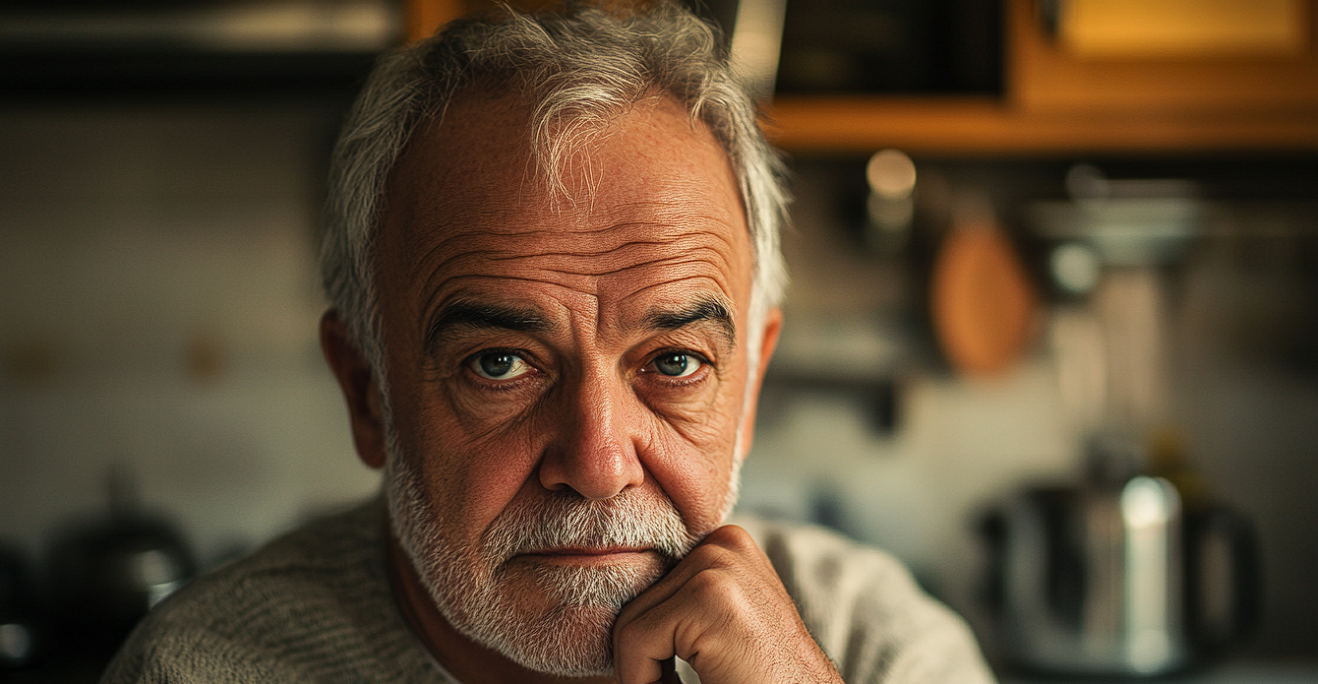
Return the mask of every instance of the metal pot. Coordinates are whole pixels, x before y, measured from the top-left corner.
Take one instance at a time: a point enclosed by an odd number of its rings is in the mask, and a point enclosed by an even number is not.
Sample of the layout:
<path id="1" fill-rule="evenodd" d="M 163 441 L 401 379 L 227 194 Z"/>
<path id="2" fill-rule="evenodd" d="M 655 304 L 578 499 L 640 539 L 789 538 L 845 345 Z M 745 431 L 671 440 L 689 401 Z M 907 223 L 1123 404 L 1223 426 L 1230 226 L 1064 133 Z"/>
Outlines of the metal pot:
<path id="1" fill-rule="evenodd" d="M 37 619 L 32 578 L 23 555 L 17 548 L 0 543 L 0 669 L 23 667 L 31 663 L 42 651 L 44 633 Z"/>
<path id="2" fill-rule="evenodd" d="M 62 625 L 70 639 L 92 646 L 116 647 L 140 619 L 156 604 L 195 576 L 196 564 L 186 543 L 174 525 L 164 519 L 137 514 L 120 514 L 74 529 L 56 543 L 51 560 L 51 592 Z"/>
<path id="3" fill-rule="evenodd" d="M 1043 488 L 1024 491 L 992 515 L 984 529 L 991 544 L 990 599 L 1006 658 L 1016 666 L 1049 672 L 1083 674 L 1154 675 L 1178 670 L 1227 651 L 1253 629 L 1258 613 L 1259 577 L 1255 537 L 1246 517 L 1216 504 L 1186 509 L 1176 488 L 1166 479 L 1138 475 L 1113 485 L 1072 488 Z"/>

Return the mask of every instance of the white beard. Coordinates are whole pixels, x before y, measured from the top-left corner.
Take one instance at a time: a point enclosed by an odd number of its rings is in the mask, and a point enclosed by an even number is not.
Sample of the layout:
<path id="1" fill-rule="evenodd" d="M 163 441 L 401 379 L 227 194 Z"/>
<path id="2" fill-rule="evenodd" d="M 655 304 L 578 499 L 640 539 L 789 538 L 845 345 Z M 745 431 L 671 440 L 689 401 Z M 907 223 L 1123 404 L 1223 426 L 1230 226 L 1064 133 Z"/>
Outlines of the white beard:
<path id="1" fill-rule="evenodd" d="M 516 501 L 502 512 L 482 537 L 476 550 L 443 538 L 442 527 L 418 474 L 401 455 L 395 435 L 389 434 L 389 455 L 385 470 L 386 495 L 393 531 L 442 615 L 458 632 L 531 670 L 566 677 L 605 676 L 612 673 L 612 629 L 622 606 L 653 584 L 703 537 L 690 532 L 670 500 L 661 494 L 625 492 L 605 501 L 588 500 L 571 491 L 547 491 L 532 501 Z M 589 567 L 543 564 L 513 557 L 557 547 L 652 547 L 657 553 L 649 563 Z M 730 510 L 735 492 L 724 505 Z"/>

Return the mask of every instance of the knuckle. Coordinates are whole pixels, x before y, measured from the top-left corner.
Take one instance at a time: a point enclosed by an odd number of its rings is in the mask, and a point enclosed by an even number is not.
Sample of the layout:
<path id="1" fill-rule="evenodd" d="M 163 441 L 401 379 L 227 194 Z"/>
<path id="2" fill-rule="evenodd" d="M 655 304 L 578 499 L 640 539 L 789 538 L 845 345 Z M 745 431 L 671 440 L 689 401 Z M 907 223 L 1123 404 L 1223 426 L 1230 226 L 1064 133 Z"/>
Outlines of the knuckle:
<path id="1" fill-rule="evenodd" d="M 710 544 L 715 545 L 735 551 L 742 552 L 758 547 L 748 531 L 738 525 L 724 525 L 710 534 L 707 540 Z"/>
<path id="2" fill-rule="evenodd" d="M 722 583 L 716 572 L 706 569 L 697 573 L 687 582 L 687 589 L 696 599 L 701 600 L 709 598 L 712 595 L 717 594 Z"/>
<path id="3" fill-rule="evenodd" d="M 735 598 L 739 588 L 728 574 L 717 569 L 710 568 L 703 570 L 696 574 L 689 580 L 687 589 L 691 592 L 692 597 L 702 604 L 711 606 L 725 604 L 729 598 Z"/>
<path id="4" fill-rule="evenodd" d="M 714 532 L 700 545 L 695 548 L 689 556 L 696 562 L 706 567 L 728 568 L 737 566 L 743 558 L 747 556 L 746 550 L 738 540 L 729 538 L 728 534 L 721 531 Z"/>

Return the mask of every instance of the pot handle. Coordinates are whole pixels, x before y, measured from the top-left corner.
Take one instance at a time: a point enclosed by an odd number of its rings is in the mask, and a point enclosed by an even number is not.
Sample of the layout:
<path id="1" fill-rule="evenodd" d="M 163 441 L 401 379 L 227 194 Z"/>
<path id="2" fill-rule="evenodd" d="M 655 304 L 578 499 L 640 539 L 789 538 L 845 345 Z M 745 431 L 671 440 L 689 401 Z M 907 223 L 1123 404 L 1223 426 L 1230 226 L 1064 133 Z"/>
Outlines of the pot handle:
<path id="1" fill-rule="evenodd" d="M 1203 659 L 1220 656 L 1248 639 L 1256 631 L 1261 611 L 1261 572 L 1257 535 L 1249 517 L 1226 506 L 1214 505 L 1187 513 L 1187 602 L 1188 622 L 1193 648 Z"/>

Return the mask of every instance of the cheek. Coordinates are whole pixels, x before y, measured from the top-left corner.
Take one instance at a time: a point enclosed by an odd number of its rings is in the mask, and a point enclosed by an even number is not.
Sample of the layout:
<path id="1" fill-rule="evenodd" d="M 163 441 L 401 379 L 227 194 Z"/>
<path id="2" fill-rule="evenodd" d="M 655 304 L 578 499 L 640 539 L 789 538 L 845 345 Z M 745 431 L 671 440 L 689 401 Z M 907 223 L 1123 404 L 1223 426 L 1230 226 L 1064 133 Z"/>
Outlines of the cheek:
<path id="1" fill-rule="evenodd" d="M 466 430 L 445 401 L 435 401 L 433 396 L 409 413 L 406 422 L 398 421 L 399 437 L 404 452 L 421 476 L 431 508 L 435 513 L 446 537 L 452 541 L 462 540 L 474 545 L 493 521 L 508 505 L 531 477 L 537 460 L 535 447 L 527 435 L 529 426 L 514 430 L 473 434 Z"/>
<path id="2" fill-rule="evenodd" d="M 637 445 L 639 454 L 646 468 L 673 502 L 691 530 L 702 534 L 711 531 L 722 522 L 720 516 L 729 489 L 735 452 L 736 430 L 741 414 L 743 377 L 724 380 L 724 389 L 708 408 L 690 421 L 676 422 L 651 415 L 644 441 Z"/>
<path id="3" fill-rule="evenodd" d="M 482 441 L 495 442 L 513 440 L 519 431 L 524 431 L 527 423 L 534 421 L 537 407 L 548 388 L 546 380 L 541 377 L 529 377 L 514 387 L 495 391 L 475 387 L 471 381 L 461 376 L 465 369 L 448 376 L 431 379 L 425 383 L 426 403 L 434 408 L 435 413 L 472 442 Z"/>
<path id="4" fill-rule="evenodd" d="M 723 522 L 720 517 L 729 486 L 732 469 L 731 448 L 729 445 L 727 458 L 712 458 L 702 455 L 664 459 L 659 459 L 649 467 L 650 472 L 680 513 L 689 530 L 702 536 L 713 530 Z"/>

